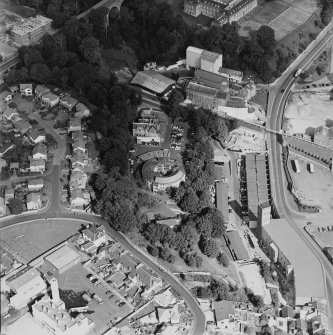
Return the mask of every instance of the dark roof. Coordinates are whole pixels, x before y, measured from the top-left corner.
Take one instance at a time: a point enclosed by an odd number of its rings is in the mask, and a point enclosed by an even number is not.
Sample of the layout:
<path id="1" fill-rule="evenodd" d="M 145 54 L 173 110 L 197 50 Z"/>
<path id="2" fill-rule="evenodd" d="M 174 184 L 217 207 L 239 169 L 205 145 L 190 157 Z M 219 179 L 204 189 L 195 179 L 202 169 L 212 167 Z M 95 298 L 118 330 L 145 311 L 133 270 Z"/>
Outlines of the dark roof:
<path id="1" fill-rule="evenodd" d="M 221 211 L 222 214 L 225 221 L 228 221 L 229 216 L 228 197 L 228 187 L 227 183 L 219 182 L 215 184 L 216 192 L 216 208 Z"/>
<path id="2" fill-rule="evenodd" d="M 223 166 L 220 165 L 216 165 L 215 163 L 214 168 L 214 180 L 217 181 L 221 181 L 223 178 Z"/>
<path id="3" fill-rule="evenodd" d="M 212 88 L 219 89 L 220 89 L 222 84 L 229 85 L 228 79 L 218 74 L 213 73 L 199 69 L 197 69 L 195 75 L 197 82 L 201 84 Z"/>

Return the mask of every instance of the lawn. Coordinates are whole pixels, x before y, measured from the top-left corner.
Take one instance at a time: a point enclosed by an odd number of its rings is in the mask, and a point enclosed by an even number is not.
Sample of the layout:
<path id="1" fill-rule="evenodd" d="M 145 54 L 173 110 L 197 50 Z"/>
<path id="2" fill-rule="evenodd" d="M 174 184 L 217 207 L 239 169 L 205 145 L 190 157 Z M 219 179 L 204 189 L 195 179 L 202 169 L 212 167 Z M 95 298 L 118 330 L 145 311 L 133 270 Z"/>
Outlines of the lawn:
<path id="1" fill-rule="evenodd" d="M 49 219 L 47 220 L 37 220 L 33 222 L 26 222 L 26 223 L 2 229 L 1 232 L 1 240 L 5 241 L 10 247 L 16 251 L 28 262 L 34 259 L 62 242 L 78 232 L 82 225 L 78 221 L 68 220 L 63 220 Z"/>

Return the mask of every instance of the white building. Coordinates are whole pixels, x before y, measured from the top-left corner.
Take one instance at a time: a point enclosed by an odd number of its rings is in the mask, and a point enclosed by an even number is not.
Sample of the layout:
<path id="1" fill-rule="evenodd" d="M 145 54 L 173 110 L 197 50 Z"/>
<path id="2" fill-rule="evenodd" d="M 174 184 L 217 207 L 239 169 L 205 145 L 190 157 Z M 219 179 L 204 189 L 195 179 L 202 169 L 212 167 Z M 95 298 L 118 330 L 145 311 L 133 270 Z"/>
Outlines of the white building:
<path id="1" fill-rule="evenodd" d="M 4 91 L 0 93 L 0 100 L 6 102 L 7 102 L 7 103 L 12 101 L 12 96 L 14 95 L 10 92 L 8 91 Z"/>
<path id="2" fill-rule="evenodd" d="M 26 201 L 28 211 L 29 210 L 37 210 L 41 208 L 42 206 L 41 195 L 37 193 L 28 193 Z"/>
<path id="3" fill-rule="evenodd" d="M 70 118 L 69 123 L 68 131 L 70 132 L 81 131 L 82 129 L 81 123 L 81 119 L 79 118 Z"/>
<path id="4" fill-rule="evenodd" d="M 82 103 L 78 103 L 75 107 L 76 111 L 74 115 L 74 117 L 78 118 L 89 117 L 90 115 L 90 110 Z"/>
<path id="5" fill-rule="evenodd" d="M 46 284 L 41 277 L 39 272 L 35 269 L 28 266 L 23 269 L 19 271 L 14 275 L 6 280 L 6 284 L 8 287 L 14 294 L 10 299 L 10 304 L 15 308 L 21 308 L 25 306 L 39 295 L 46 292 L 47 285 Z"/>
<path id="6" fill-rule="evenodd" d="M 43 159 L 30 159 L 30 172 L 44 172 L 45 170 L 45 160 Z"/>
<path id="7" fill-rule="evenodd" d="M 48 107 L 52 107 L 56 106 L 59 102 L 60 101 L 60 97 L 54 93 L 48 92 L 42 96 L 42 104 Z"/>
<path id="8" fill-rule="evenodd" d="M 89 192 L 86 192 L 79 189 L 75 189 L 71 194 L 71 206 L 74 207 L 80 207 L 87 206 L 90 202 L 90 196 Z"/>
<path id="9" fill-rule="evenodd" d="M 38 191 L 43 188 L 43 179 L 41 178 L 37 178 L 39 179 L 29 179 L 28 184 L 28 190 L 31 191 Z"/>
<path id="10" fill-rule="evenodd" d="M 46 145 L 42 144 L 43 143 L 39 143 L 33 148 L 32 152 L 32 156 L 34 160 L 43 159 L 43 160 L 47 160 L 47 150 Z"/>
<path id="11" fill-rule="evenodd" d="M 14 41 L 22 45 L 28 45 L 36 43 L 43 37 L 43 35 L 51 31 L 51 26 L 52 20 L 48 18 L 43 16 L 38 15 L 35 17 L 31 17 L 25 20 L 22 24 L 14 25 L 14 26 L 11 32 L 13 37 Z"/>

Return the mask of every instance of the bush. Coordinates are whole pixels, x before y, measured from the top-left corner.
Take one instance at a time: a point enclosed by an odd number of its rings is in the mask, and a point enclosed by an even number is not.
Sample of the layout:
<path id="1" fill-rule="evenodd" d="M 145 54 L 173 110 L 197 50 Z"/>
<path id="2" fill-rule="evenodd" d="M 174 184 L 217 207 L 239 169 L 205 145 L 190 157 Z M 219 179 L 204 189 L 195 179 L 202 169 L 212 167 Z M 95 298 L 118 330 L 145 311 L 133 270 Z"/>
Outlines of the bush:
<path id="1" fill-rule="evenodd" d="M 209 256 L 207 257 L 215 258 L 218 256 L 219 252 L 218 246 L 217 245 L 215 241 L 208 238 L 202 235 L 200 239 L 199 244 L 200 249 L 204 255 Z"/>
<path id="2" fill-rule="evenodd" d="M 221 252 L 217 257 L 218 262 L 225 267 L 228 267 L 230 263 L 227 255 L 225 252 Z"/>

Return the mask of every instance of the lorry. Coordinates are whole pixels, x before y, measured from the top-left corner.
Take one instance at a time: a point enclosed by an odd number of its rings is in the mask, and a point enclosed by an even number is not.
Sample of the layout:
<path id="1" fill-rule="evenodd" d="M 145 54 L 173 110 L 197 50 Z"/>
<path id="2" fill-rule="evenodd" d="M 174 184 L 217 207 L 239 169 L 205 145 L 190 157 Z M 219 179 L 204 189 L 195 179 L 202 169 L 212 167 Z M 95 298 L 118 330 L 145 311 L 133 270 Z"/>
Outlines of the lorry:
<path id="1" fill-rule="evenodd" d="M 95 295 L 94 293 L 93 298 L 98 304 L 103 304 L 104 302 L 104 300 L 96 294 Z"/>
<path id="2" fill-rule="evenodd" d="M 294 161 L 295 172 L 299 174 L 300 173 L 300 169 L 299 162 L 296 158 Z"/>
<path id="3" fill-rule="evenodd" d="M 295 72 L 294 77 L 298 77 L 303 71 L 301 68 L 299 69 Z"/>
<path id="4" fill-rule="evenodd" d="M 310 173 L 314 173 L 314 167 L 313 163 L 310 163 L 309 166 L 309 171 Z"/>

